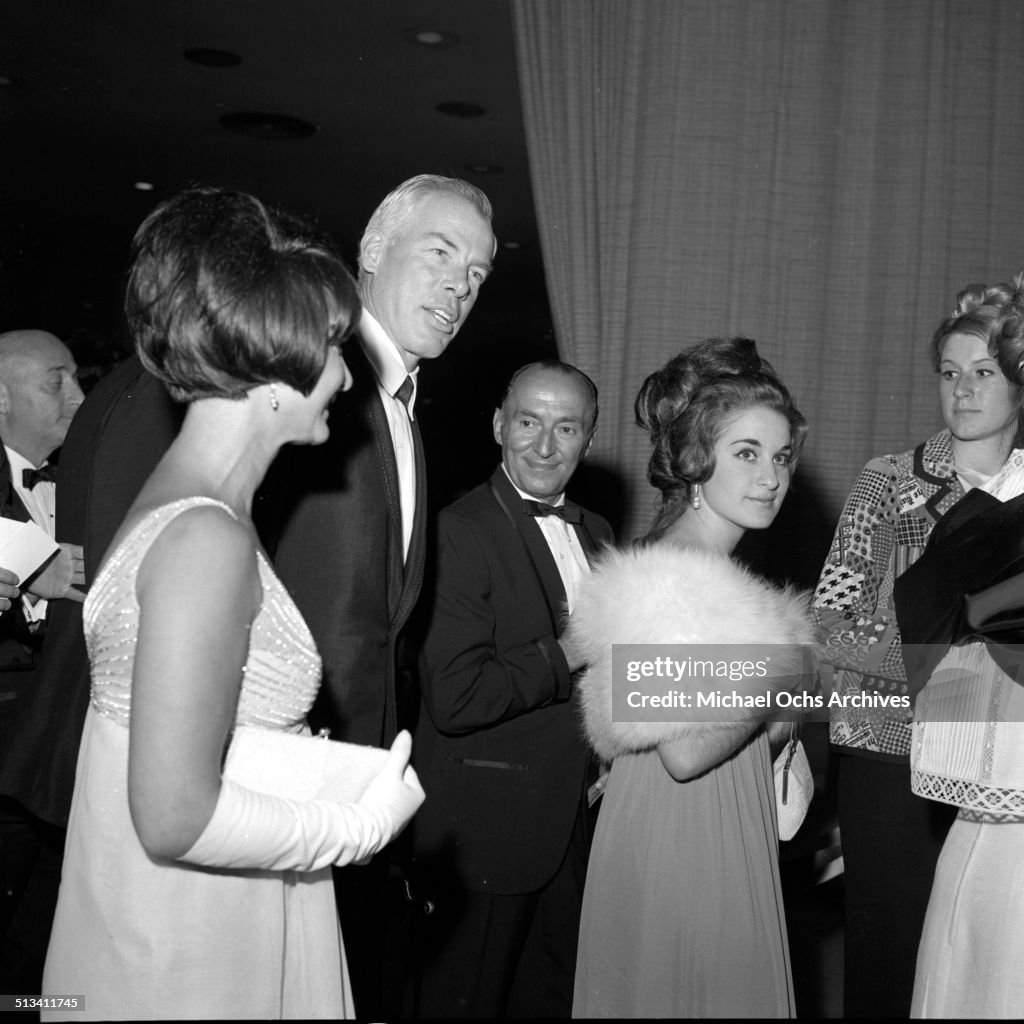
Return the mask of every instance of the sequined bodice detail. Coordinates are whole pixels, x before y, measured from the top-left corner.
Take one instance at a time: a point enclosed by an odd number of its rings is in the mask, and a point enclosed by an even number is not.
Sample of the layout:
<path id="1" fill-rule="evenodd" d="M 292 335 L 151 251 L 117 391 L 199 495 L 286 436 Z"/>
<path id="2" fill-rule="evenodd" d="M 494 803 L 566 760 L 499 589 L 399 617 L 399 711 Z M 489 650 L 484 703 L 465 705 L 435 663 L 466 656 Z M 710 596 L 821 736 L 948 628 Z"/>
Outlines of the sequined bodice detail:
<path id="1" fill-rule="evenodd" d="M 140 522 L 109 558 L 91 587 L 83 611 L 85 638 L 92 671 L 91 703 L 97 712 L 127 727 L 130 713 L 132 675 L 140 613 L 136 598 L 136 576 L 144 556 L 163 528 L 181 512 L 202 505 L 215 505 L 233 515 L 229 507 L 209 497 L 183 499 L 155 509 Z M 236 715 L 236 724 L 278 729 L 295 729 L 302 723 L 319 687 L 322 664 L 309 629 L 262 552 L 257 551 L 258 570 L 263 593 L 262 601 L 251 628 L 249 648 Z"/>

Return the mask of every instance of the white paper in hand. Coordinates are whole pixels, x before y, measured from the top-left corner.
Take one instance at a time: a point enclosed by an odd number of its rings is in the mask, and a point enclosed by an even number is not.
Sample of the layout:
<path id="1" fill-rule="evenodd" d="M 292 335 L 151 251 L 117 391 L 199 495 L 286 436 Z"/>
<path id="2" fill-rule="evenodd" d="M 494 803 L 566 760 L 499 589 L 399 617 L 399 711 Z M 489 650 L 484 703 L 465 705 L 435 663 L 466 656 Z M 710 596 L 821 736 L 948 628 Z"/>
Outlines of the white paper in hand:
<path id="1" fill-rule="evenodd" d="M 59 545 L 34 523 L 0 517 L 0 566 L 17 574 L 20 581 L 24 581 L 33 575 L 50 558 L 59 550 Z"/>

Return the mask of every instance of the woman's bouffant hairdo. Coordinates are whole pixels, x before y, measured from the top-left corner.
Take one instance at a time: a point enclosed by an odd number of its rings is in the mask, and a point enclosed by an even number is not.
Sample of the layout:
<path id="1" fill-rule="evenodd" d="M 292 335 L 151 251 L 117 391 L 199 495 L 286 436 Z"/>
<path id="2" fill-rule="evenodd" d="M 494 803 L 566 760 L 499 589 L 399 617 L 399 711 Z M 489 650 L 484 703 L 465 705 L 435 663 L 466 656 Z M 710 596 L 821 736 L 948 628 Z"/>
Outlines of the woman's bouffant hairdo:
<path id="1" fill-rule="evenodd" d="M 255 386 L 279 380 L 308 396 L 324 368 L 329 345 L 340 343 L 358 320 L 361 308 L 354 281 L 329 241 L 296 217 L 267 207 L 252 194 L 195 186 L 160 204 L 145 220 L 135 235 L 124 310 L 141 360 L 179 402 L 208 397 L 241 398 Z"/>
<path id="2" fill-rule="evenodd" d="M 806 421 L 794 404 L 788 390 L 770 364 L 758 354 L 754 340 L 738 337 L 729 339 L 711 338 L 677 355 L 644 382 L 635 401 L 636 422 L 650 434 L 653 449 L 648 466 L 648 479 L 661 494 L 660 510 L 651 535 L 661 534 L 688 507 L 695 486 L 708 480 L 715 470 L 715 445 L 729 416 L 750 408 L 763 406 L 781 413 L 791 426 L 792 465 L 799 459 L 807 429 Z"/>
<path id="3" fill-rule="evenodd" d="M 939 371 L 945 343 L 953 334 L 964 334 L 976 337 L 984 342 L 990 355 L 996 360 L 1005 377 L 1019 389 L 1024 389 L 1024 271 L 1016 275 L 1012 283 L 982 284 L 970 285 L 958 294 L 954 311 L 939 327 L 932 337 L 930 352 L 934 370 Z"/>

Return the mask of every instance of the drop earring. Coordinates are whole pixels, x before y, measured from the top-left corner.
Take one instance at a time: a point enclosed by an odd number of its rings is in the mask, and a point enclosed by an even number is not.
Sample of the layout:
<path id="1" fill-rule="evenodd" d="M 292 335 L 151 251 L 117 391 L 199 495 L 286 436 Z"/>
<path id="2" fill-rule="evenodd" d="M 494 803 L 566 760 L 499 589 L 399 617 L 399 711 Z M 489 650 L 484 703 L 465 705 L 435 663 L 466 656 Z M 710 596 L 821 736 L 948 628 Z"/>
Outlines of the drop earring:
<path id="1" fill-rule="evenodd" d="M 699 484 L 693 485 L 690 504 L 695 511 L 701 507 L 701 493 Z"/>
<path id="2" fill-rule="evenodd" d="M 279 400 L 277 395 L 276 384 L 272 382 L 269 386 L 269 400 L 271 407 L 274 412 L 278 411 L 279 407 Z"/>

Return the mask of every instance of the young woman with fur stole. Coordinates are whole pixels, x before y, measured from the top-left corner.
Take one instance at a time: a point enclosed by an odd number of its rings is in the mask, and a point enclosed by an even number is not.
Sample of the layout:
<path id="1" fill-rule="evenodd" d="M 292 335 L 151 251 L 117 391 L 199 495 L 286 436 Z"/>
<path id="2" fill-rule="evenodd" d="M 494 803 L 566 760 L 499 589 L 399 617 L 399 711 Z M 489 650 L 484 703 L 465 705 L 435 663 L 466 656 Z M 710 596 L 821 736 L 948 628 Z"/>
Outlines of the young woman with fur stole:
<path id="1" fill-rule="evenodd" d="M 654 446 L 647 475 L 662 497 L 651 532 L 628 550 L 607 552 L 578 597 L 567 641 L 580 647 L 590 667 L 580 683 L 587 734 L 597 754 L 611 766 L 588 869 L 579 944 L 573 1013 L 574 1017 L 787 1017 L 795 1010 L 778 863 L 778 833 L 769 741 L 762 723 L 772 708 L 722 712 L 733 720 L 710 724 L 702 714 L 679 713 L 679 722 L 615 722 L 612 703 L 612 644 L 771 644 L 773 677 L 742 681 L 712 681 L 701 689 L 756 693 L 792 688 L 800 679 L 805 647 L 814 638 L 806 601 L 799 593 L 774 588 L 730 559 L 745 530 L 768 528 L 782 505 L 807 427 L 781 380 L 748 339 L 710 339 L 678 355 L 646 380 L 635 402 L 637 422 L 649 432 Z M 655 692 L 651 679 L 641 679 L 635 687 Z"/>

